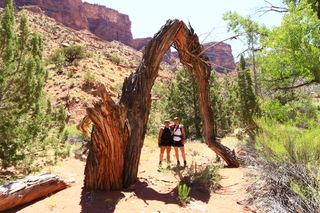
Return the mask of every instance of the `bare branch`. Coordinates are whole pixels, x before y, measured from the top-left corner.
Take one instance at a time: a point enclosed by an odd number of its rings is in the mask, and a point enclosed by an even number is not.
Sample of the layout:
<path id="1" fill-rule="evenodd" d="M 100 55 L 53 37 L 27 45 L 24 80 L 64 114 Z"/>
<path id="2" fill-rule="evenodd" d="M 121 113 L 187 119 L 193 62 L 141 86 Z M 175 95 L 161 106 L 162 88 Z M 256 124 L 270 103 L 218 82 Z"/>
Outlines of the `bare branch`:
<path id="1" fill-rule="evenodd" d="M 225 39 L 216 43 L 215 43 L 207 48 L 197 55 L 197 57 L 198 57 L 203 54 L 210 49 L 219 44 L 224 42 L 225 41 L 233 39 L 237 39 L 238 37 L 243 35 L 245 33 L 240 33 L 242 34 L 235 35 Z"/>
<path id="2" fill-rule="evenodd" d="M 288 9 L 284 7 L 280 7 L 272 5 L 269 1 L 265 0 L 264 1 L 270 5 L 268 6 L 266 6 L 258 8 L 258 13 L 262 13 L 263 14 L 259 15 L 260 17 L 267 13 L 268 12 L 274 12 L 283 13 L 288 12 Z"/>
<path id="3" fill-rule="evenodd" d="M 305 82 L 305 83 L 294 86 L 286 87 L 279 87 L 273 90 L 286 90 L 299 88 L 301 87 L 310 85 L 314 83 L 319 83 L 314 79 L 308 82 Z"/>

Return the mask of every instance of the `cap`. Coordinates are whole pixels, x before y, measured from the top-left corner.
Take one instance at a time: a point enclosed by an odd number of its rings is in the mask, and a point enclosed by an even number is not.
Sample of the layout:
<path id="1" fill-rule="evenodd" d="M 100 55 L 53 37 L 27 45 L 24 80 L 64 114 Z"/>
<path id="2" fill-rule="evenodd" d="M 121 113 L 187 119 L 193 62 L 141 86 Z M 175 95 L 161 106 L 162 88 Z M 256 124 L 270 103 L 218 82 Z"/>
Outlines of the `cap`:
<path id="1" fill-rule="evenodd" d="M 169 120 L 165 120 L 164 123 L 170 123 L 170 121 Z"/>
<path id="2" fill-rule="evenodd" d="M 179 120 L 179 121 L 181 120 L 177 117 L 176 117 L 172 120 Z"/>

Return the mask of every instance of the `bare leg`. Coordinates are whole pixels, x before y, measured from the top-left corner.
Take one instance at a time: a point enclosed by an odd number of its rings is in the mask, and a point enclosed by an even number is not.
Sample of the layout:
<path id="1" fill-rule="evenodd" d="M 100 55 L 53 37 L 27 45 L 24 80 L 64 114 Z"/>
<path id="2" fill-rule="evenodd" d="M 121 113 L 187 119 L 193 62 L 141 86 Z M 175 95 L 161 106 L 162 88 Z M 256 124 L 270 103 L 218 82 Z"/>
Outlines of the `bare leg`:
<path id="1" fill-rule="evenodd" d="M 160 149 L 160 153 L 159 160 L 161 163 L 163 159 L 163 155 L 166 148 L 165 146 L 161 146 Z"/>
<path id="2" fill-rule="evenodd" d="M 175 156 L 176 156 L 176 160 L 179 161 L 179 154 L 178 147 L 174 146 Z"/>
<path id="3" fill-rule="evenodd" d="M 166 147 L 167 159 L 166 157 L 167 163 L 170 163 L 170 156 L 171 146 L 166 146 L 165 149 Z"/>
<path id="4" fill-rule="evenodd" d="M 183 160 L 186 161 L 186 157 L 184 147 L 179 147 L 179 149 L 180 149 Z"/>

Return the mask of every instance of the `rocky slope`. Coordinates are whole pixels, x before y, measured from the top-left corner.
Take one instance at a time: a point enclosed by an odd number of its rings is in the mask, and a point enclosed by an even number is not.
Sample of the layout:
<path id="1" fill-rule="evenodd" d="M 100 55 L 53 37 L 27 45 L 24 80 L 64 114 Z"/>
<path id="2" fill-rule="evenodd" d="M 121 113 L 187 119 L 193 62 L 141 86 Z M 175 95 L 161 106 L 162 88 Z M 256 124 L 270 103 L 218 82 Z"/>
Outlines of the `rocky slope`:
<path id="1" fill-rule="evenodd" d="M 87 30 L 102 39 L 108 41 L 117 40 L 140 51 L 151 39 L 150 37 L 146 38 L 133 39 L 131 29 L 131 22 L 128 15 L 122 14 L 115 10 L 97 4 L 83 3 L 82 0 L 14 0 L 14 2 L 17 7 L 28 6 L 28 8 L 34 11 L 42 12 L 46 15 L 54 19 L 68 27 L 70 27 L 76 30 Z M 224 43 L 220 43 L 205 51 L 213 65 L 212 66 L 217 72 L 224 72 L 225 68 L 229 71 L 235 69 L 235 64 L 233 59 L 231 46 Z M 177 53 L 173 53 L 169 49 L 163 60 L 171 64 L 176 63 Z M 215 43 L 209 43 L 204 45 L 205 49 Z M 5 0 L 0 0 L 0 7 L 3 7 Z M 29 6 L 33 4 L 33 8 Z"/>

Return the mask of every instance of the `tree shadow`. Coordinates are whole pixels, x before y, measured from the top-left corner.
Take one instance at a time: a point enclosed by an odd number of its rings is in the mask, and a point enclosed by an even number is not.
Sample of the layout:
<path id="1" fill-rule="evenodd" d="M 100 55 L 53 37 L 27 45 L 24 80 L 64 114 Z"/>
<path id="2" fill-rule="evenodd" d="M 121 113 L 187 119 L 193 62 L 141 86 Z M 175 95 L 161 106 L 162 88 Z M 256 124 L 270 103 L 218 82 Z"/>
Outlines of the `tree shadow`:
<path id="1" fill-rule="evenodd" d="M 149 205 L 149 201 L 153 200 L 163 202 L 163 204 L 179 204 L 178 200 L 176 199 L 177 195 L 177 187 L 174 188 L 170 191 L 166 193 L 160 193 L 152 188 L 147 186 L 149 185 L 145 182 L 138 181 L 136 184 L 135 196 L 140 199 L 143 200 L 146 205 Z"/>
<path id="2" fill-rule="evenodd" d="M 115 211 L 117 203 L 126 196 L 121 192 L 123 191 L 110 191 L 90 190 L 83 187 L 82 189 L 80 205 L 81 205 L 81 213 L 111 213 Z"/>

